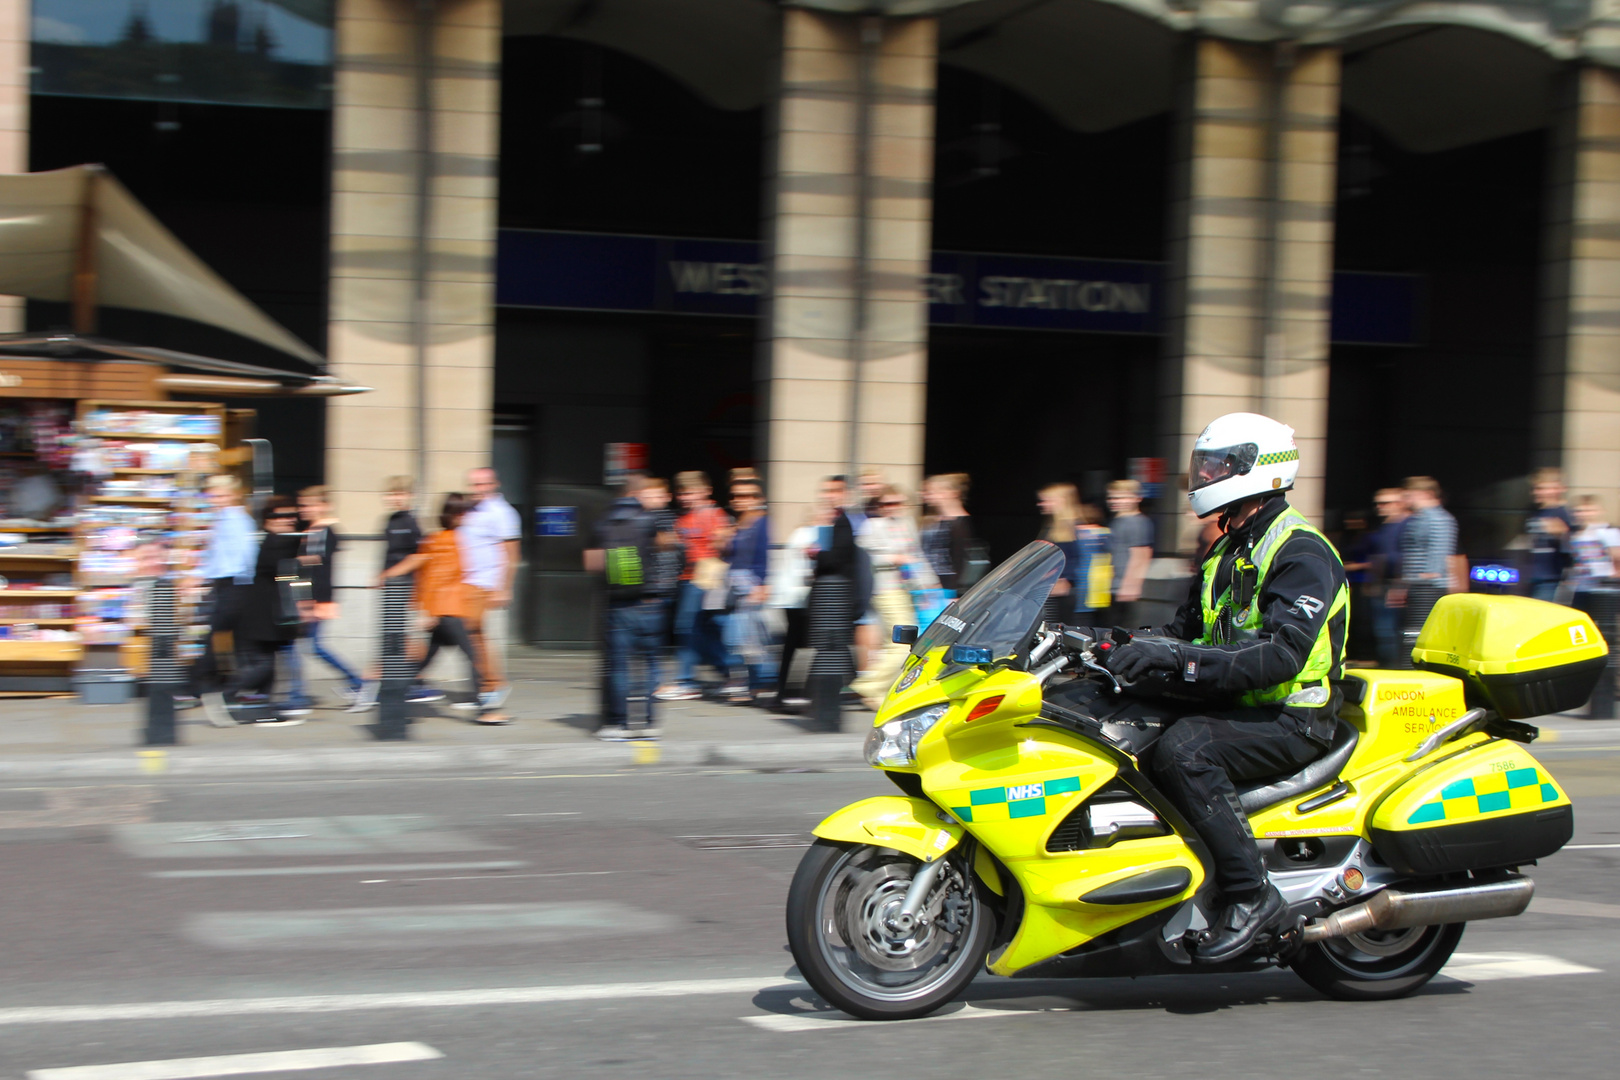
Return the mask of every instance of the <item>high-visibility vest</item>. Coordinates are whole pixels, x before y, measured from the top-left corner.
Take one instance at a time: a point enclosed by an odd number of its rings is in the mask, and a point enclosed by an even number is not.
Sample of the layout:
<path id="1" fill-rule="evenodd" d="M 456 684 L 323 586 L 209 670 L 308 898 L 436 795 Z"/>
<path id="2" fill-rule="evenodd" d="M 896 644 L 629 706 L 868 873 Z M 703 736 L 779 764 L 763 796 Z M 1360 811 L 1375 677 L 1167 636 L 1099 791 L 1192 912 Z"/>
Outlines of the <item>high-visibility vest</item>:
<path id="1" fill-rule="evenodd" d="M 1277 517 L 1261 536 L 1235 557 L 1228 586 L 1218 599 L 1214 596 L 1215 578 L 1219 567 L 1233 546 L 1230 537 L 1224 535 L 1213 546 L 1203 565 L 1201 596 L 1204 634 L 1193 644 L 1224 645 L 1257 638 L 1263 615 L 1257 602 L 1267 582 L 1276 553 L 1290 537 L 1301 530 L 1319 538 L 1338 562 L 1337 552 L 1323 534 L 1290 505 Z M 1246 692 L 1239 699 L 1244 706 L 1279 703 L 1313 708 L 1327 705 L 1332 698 L 1327 679 L 1334 670 L 1342 670 L 1348 633 L 1349 587 L 1341 582 L 1304 667 L 1296 677 L 1285 683 Z M 1331 629 L 1334 618 L 1342 612 L 1346 619 L 1343 636 L 1335 651 Z"/>

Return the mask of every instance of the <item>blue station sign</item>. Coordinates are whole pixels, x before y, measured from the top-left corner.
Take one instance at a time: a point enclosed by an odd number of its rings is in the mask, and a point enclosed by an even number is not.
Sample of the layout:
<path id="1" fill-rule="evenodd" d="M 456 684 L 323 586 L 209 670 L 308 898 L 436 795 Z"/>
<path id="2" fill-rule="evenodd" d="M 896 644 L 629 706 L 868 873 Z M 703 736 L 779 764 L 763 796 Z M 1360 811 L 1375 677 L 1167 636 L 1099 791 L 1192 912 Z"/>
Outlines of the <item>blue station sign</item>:
<path id="1" fill-rule="evenodd" d="M 753 316 L 769 290 L 769 279 L 759 243 L 533 230 L 500 230 L 497 261 L 497 304 L 510 307 Z M 1125 334 L 1156 334 L 1162 331 L 1164 264 L 1144 261 L 1092 260 L 1056 257 L 936 252 L 925 280 L 931 324 Z M 1414 344 L 1418 339 L 1418 278 L 1408 275 L 1341 273 L 1334 274 L 1333 340 L 1369 344 Z"/>

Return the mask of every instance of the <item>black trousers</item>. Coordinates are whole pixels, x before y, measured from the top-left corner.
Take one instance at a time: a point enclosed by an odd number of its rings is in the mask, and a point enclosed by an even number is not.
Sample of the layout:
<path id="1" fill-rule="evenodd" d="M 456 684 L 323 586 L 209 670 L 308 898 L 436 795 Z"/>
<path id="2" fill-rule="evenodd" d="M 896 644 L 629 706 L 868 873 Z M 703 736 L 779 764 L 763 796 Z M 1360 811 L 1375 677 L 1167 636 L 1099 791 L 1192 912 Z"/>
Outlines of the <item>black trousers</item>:
<path id="1" fill-rule="evenodd" d="M 236 585 L 230 577 L 212 581 L 209 596 L 209 630 L 204 640 L 203 651 L 193 663 L 189 678 L 189 694 L 196 696 L 220 686 L 221 678 L 214 646 L 214 637 L 217 633 L 232 632 L 234 638 L 240 638 L 236 633 L 242 602 L 248 587 Z M 237 665 L 241 666 L 247 659 L 247 643 L 237 640 L 235 647 Z"/>
<path id="2" fill-rule="evenodd" d="M 808 607 L 784 608 L 786 624 L 778 671 L 777 690 L 779 703 L 801 688 L 790 685 L 790 673 L 794 657 L 798 650 L 807 646 L 809 622 Z"/>
<path id="3" fill-rule="evenodd" d="M 249 691 L 270 694 L 274 685 L 276 670 L 276 659 L 283 642 L 275 641 L 243 641 L 235 648 L 236 669 L 223 687 L 225 698 L 230 699 L 240 692 Z"/>
<path id="4" fill-rule="evenodd" d="M 416 670 L 417 677 L 427 668 L 440 648 L 445 646 L 459 648 L 468 660 L 474 692 L 478 692 L 484 685 L 477 654 L 466 626 L 462 618 L 453 616 L 439 616 L 430 634 L 426 651 Z"/>
<path id="5" fill-rule="evenodd" d="M 1216 884 L 1228 896 L 1249 894 L 1261 888 L 1267 879 L 1261 856 L 1237 796 L 1235 783 L 1287 776 L 1326 753 L 1326 745 L 1307 736 L 1303 722 L 1279 708 L 1241 708 L 1176 719 L 1154 748 L 1153 774 L 1156 781 L 1209 847 L 1214 860 Z"/>

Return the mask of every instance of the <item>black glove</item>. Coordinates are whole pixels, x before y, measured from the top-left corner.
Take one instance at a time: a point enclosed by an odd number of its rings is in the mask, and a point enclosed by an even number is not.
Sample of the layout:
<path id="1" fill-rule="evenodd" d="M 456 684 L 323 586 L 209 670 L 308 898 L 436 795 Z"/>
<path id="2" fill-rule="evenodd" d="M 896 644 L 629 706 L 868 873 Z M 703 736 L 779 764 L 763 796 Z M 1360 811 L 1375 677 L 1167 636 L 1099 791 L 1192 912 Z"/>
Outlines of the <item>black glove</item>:
<path id="1" fill-rule="evenodd" d="M 1130 682 L 1135 682 L 1153 671 L 1178 672 L 1181 667 L 1181 656 L 1174 644 L 1162 640 L 1135 638 L 1129 643 L 1110 650 L 1104 661 L 1104 666 L 1111 672 Z"/>

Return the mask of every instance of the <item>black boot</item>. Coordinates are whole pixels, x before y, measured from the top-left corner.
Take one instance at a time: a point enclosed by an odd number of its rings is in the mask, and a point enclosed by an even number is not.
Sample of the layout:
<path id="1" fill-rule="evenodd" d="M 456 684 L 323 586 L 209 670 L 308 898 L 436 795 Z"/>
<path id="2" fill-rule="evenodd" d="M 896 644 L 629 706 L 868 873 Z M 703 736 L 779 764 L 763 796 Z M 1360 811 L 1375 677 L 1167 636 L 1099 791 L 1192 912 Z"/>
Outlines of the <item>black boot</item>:
<path id="1" fill-rule="evenodd" d="M 1194 951 L 1194 958 L 1198 963 L 1215 964 L 1234 960 L 1248 952 L 1259 936 L 1280 926 L 1287 912 L 1286 901 L 1275 887 L 1269 883 L 1253 896 L 1232 902 L 1225 907 L 1213 926 L 1205 934 Z"/>

